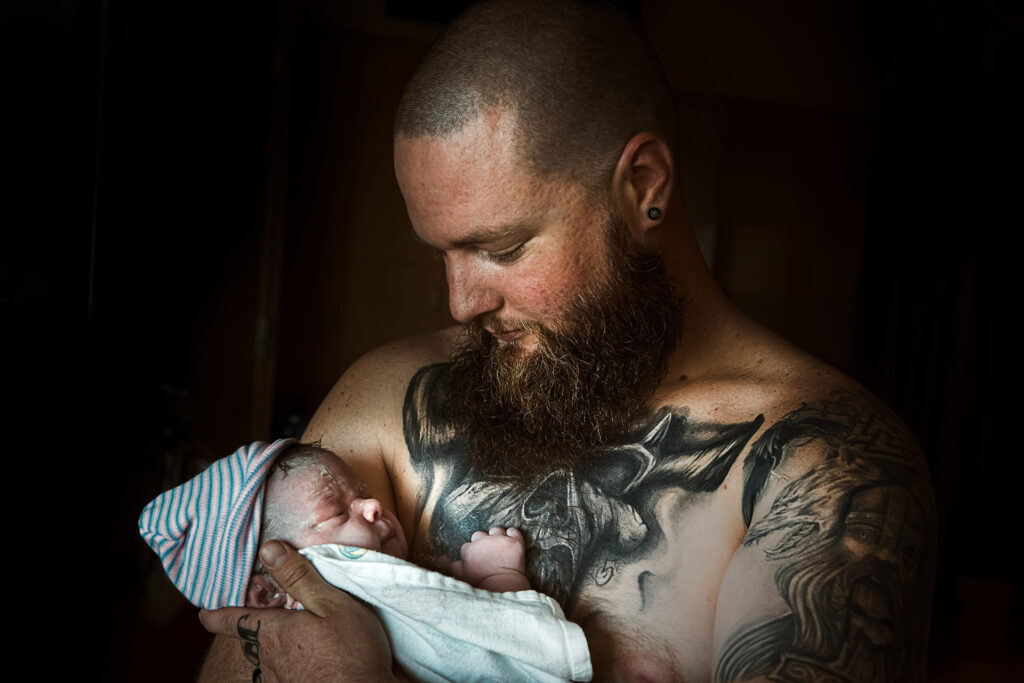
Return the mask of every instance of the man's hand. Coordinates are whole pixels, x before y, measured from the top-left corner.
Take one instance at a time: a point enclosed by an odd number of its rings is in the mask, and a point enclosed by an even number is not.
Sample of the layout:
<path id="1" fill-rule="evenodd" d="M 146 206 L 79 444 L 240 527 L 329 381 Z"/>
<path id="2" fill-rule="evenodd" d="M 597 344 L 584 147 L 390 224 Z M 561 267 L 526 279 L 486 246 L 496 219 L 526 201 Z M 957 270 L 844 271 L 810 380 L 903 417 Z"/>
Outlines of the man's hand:
<path id="1" fill-rule="evenodd" d="M 461 559 L 452 563 L 451 568 L 454 577 L 484 589 L 499 592 L 530 590 L 530 585 L 525 576 L 525 546 L 521 532 L 515 528 L 494 527 L 488 532 L 478 531 L 473 534 L 470 542 L 464 543 L 460 550 Z"/>
<path id="2" fill-rule="evenodd" d="M 309 562 L 286 543 L 270 540 L 261 549 L 261 559 L 268 571 L 282 589 L 302 603 L 304 610 L 232 608 L 200 612 L 200 621 L 209 632 L 236 639 L 217 638 L 200 676 L 203 681 L 243 680 L 264 681 L 393 681 L 391 650 L 382 626 L 368 608 L 348 594 L 327 584 Z M 237 644 L 232 655 L 231 643 Z"/>

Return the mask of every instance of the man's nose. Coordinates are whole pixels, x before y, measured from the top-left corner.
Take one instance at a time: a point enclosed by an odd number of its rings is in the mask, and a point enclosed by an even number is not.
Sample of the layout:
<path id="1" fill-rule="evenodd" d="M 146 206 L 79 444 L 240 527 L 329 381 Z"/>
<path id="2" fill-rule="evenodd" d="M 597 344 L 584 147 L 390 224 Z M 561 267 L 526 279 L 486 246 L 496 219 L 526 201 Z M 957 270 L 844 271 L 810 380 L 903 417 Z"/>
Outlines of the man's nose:
<path id="1" fill-rule="evenodd" d="M 351 504 L 352 512 L 370 523 L 377 521 L 383 515 L 383 508 L 380 502 L 374 498 L 355 498 Z"/>
<path id="2" fill-rule="evenodd" d="M 449 304 L 452 317 L 460 323 L 467 323 L 482 314 L 498 310 L 502 304 L 501 297 L 488 277 L 480 272 L 480 268 L 474 264 L 457 263 L 454 259 L 449 259 L 445 266 L 449 292 Z"/>

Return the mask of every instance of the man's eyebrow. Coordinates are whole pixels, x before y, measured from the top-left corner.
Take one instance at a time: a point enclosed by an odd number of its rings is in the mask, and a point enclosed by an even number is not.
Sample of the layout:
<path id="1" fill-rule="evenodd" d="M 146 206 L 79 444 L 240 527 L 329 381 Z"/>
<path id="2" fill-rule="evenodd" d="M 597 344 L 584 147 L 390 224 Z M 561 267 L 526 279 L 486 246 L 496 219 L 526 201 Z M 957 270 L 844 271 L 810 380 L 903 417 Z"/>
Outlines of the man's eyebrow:
<path id="1" fill-rule="evenodd" d="M 499 241 L 533 229 L 527 223 L 518 223 L 498 227 L 482 226 L 475 228 L 452 243 L 452 247 L 460 248 Z M 413 236 L 416 241 L 427 246 L 433 246 L 426 242 L 412 229 Z"/>

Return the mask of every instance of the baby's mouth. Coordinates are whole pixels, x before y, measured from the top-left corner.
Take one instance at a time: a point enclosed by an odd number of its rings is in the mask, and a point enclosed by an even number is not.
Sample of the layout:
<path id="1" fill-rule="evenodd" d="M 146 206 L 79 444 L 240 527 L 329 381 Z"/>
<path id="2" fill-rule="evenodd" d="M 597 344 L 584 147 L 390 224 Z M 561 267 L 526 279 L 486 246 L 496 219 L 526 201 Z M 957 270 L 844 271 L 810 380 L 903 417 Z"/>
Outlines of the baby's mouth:
<path id="1" fill-rule="evenodd" d="M 382 517 L 376 522 L 383 529 L 379 535 L 379 538 L 381 546 L 386 542 L 395 536 L 395 529 L 389 520 L 383 517 Z"/>
<path id="2" fill-rule="evenodd" d="M 386 532 L 380 536 L 380 544 L 379 551 L 386 554 L 402 559 L 406 559 L 405 554 L 406 554 L 400 534 L 395 524 L 388 520 L 382 520 L 386 522 Z"/>

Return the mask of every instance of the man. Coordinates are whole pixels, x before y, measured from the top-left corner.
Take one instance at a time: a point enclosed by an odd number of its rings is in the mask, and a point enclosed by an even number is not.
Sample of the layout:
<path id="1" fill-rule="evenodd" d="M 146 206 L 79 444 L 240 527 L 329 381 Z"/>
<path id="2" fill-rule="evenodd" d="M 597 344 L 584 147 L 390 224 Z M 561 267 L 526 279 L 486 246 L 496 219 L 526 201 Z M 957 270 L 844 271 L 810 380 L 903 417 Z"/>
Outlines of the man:
<path id="1" fill-rule="evenodd" d="M 304 435 L 343 455 L 374 490 L 389 491 L 418 563 L 443 569 L 476 528 L 517 525 L 527 536 L 532 585 L 556 597 L 587 635 L 597 680 L 707 681 L 762 680 L 902 681 L 922 679 L 935 543 L 933 502 L 922 458 L 906 428 L 857 384 L 754 324 L 726 300 L 706 269 L 675 192 L 675 109 L 656 60 L 631 23 L 612 8 L 582 3 L 499 2 L 476 6 L 452 24 L 405 90 L 395 123 L 395 170 L 417 238 L 443 255 L 452 314 L 462 327 L 379 349 L 353 365 L 327 398 Z M 392 675 L 386 642 L 357 637 L 351 625 L 372 618 L 348 597 L 325 586 L 291 549 L 273 542 L 265 549 L 271 573 L 312 612 L 304 615 L 228 610 L 201 615 L 208 630 L 243 640 L 217 639 L 205 672 L 214 681 L 227 670 L 283 679 L 381 680 Z"/>

